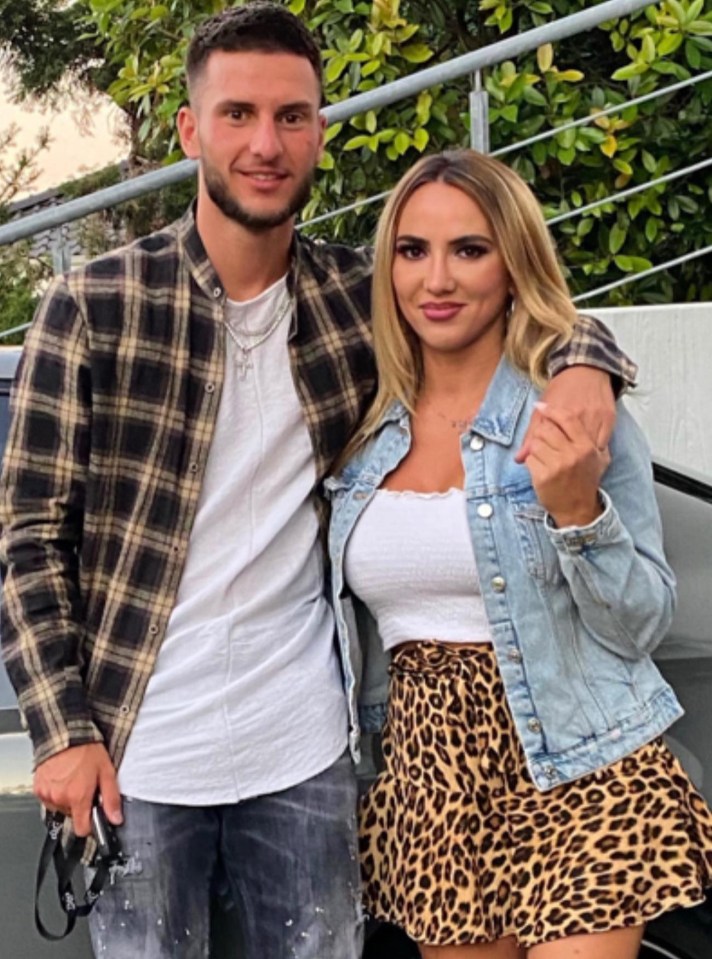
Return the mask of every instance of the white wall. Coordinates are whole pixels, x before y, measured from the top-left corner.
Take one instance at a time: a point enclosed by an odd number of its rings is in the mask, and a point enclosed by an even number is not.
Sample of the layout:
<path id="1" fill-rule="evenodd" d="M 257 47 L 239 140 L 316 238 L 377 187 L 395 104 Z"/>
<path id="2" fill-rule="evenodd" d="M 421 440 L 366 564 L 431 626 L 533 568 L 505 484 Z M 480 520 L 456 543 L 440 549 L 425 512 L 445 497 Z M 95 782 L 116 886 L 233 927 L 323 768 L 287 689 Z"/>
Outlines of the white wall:
<path id="1" fill-rule="evenodd" d="M 712 303 L 692 303 L 679 305 L 644 306 L 613 309 L 586 309 L 587 313 L 598 317 L 613 330 L 620 345 L 640 365 L 639 385 L 627 400 L 628 406 L 646 433 L 654 454 L 673 467 L 712 482 Z"/>

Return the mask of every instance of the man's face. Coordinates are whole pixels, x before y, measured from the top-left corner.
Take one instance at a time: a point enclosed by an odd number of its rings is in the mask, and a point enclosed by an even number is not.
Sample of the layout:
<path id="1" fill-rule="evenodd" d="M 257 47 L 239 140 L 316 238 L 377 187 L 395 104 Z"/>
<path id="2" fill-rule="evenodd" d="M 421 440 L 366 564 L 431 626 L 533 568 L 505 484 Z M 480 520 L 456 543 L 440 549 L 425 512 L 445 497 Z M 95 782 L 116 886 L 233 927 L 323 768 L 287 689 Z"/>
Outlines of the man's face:
<path id="1" fill-rule="evenodd" d="M 287 53 L 235 52 L 216 51 L 211 55 L 193 86 L 190 106 L 179 111 L 178 126 L 182 145 L 186 156 L 200 160 L 201 185 L 211 202 L 227 217 L 253 232 L 269 230 L 290 220 L 308 199 L 315 168 L 322 154 L 325 122 L 319 114 L 320 90 L 314 70 L 306 58 Z"/>

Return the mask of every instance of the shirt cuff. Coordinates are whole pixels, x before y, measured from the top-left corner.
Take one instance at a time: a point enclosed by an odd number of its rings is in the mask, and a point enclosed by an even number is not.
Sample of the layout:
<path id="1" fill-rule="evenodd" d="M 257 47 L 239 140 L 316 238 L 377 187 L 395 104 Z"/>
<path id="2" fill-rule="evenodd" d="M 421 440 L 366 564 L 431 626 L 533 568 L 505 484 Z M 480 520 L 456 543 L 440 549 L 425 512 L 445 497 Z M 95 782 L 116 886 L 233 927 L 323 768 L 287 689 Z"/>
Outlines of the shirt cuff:
<path id="1" fill-rule="evenodd" d="M 554 546 L 570 553 L 581 553 L 584 548 L 595 546 L 607 537 L 616 520 L 611 499 L 604 490 L 599 489 L 598 494 L 603 507 L 602 511 L 591 523 L 581 526 L 574 525 L 563 527 L 557 527 L 553 518 L 549 512 L 545 513 L 544 526 Z"/>

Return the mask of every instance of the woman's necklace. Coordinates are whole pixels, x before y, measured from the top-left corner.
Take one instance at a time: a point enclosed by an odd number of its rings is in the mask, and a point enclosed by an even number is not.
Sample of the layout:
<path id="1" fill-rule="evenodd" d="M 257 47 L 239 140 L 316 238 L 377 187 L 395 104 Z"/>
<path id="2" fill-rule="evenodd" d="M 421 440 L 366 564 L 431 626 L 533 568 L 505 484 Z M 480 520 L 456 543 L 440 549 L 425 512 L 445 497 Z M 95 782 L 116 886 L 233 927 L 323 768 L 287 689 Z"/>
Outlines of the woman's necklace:
<path id="1" fill-rule="evenodd" d="M 251 343 L 241 339 L 229 321 L 226 324 L 227 332 L 241 352 L 241 356 L 237 361 L 238 372 L 241 379 L 245 378 L 248 370 L 253 369 L 250 355 L 253 350 L 265 342 L 279 326 L 287 314 L 292 304 L 292 300 L 289 291 L 285 290 L 274 317 L 270 324 L 264 329 L 253 334 L 246 334 L 252 337 Z"/>
<path id="2" fill-rule="evenodd" d="M 476 413 L 479 408 L 479 404 L 472 413 L 465 418 L 456 418 L 444 413 L 433 406 L 430 401 L 426 401 L 426 404 L 434 414 L 451 428 L 456 430 L 461 433 L 469 428 Z"/>

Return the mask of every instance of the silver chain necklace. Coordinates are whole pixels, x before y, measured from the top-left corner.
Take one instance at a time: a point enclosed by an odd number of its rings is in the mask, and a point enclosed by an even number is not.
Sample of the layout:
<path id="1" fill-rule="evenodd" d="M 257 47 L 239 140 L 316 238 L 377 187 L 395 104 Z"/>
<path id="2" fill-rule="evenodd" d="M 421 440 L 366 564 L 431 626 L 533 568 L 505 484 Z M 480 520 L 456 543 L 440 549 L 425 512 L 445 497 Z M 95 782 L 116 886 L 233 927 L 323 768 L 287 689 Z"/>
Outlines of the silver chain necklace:
<path id="1" fill-rule="evenodd" d="M 253 335 L 252 343 L 241 340 L 229 321 L 226 324 L 227 331 L 233 341 L 241 352 L 241 356 L 237 359 L 237 368 L 241 379 L 245 378 L 248 371 L 254 368 L 250 356 L 251 352 L 267 340 L 280 325 L 290 309 L 292 301 L 289 291 L 285 290 L 284 294 L 276 311 L 274 318 L 266 329 Z"/>

